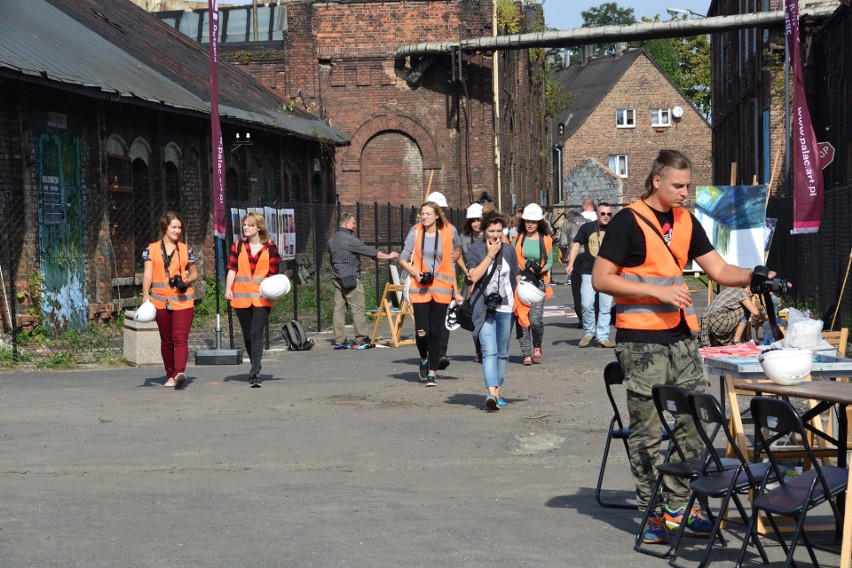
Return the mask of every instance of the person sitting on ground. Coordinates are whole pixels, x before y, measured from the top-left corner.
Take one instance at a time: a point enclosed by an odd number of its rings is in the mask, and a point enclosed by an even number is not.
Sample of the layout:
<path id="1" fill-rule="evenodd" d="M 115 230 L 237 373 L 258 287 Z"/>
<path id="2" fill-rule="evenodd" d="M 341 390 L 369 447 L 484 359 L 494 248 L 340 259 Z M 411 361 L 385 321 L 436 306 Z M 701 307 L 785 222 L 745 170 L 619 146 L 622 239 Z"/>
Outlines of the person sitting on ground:
<path id="1" fill-rule="evenodd" d="M 742 341 L 742 337 L 747 327 L 749 313 L 753 316 L 760 318 L 761 312 L 750 298 L 748 286 L 742 288 L 738 287 L 726 288 L 717 294 L 704 313 L 700 321 L 699 345 L 702 347 L 731 345 Z"/>

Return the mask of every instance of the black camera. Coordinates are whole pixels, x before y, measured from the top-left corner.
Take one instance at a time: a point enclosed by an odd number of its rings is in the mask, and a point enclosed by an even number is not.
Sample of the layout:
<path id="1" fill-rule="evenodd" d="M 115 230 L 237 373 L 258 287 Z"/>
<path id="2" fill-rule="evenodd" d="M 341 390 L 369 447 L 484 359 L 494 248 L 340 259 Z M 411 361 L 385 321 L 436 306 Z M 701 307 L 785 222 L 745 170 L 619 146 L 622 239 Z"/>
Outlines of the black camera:
<path id="1" fill-rule="evenodd" d="M 535 275 L 539 275 L 541 272 L 541 264 L 536 260 L 527 260 L 525 264 L 525 271 L 529 272 Z"/>
<path id="2" fill-rule="evenodd" d="M 176 288 L 179 292 L 184 293 L 188 290 L 188 284 L 185 283 L 180 275 L 174 275 L 169 280 L 169 286 Z"/>
<path id="3" fill-rule="evenodd" d="M 765 266 L 759 265 L 754 268 L 753 275 L 750 284 L 750 289 L 753 294 L 761 294 L 771 292 L 777 294 L 781 294 L 786 293 L 788 286 L 788 280 L 780 278 L 768 278 L 768 270 Z"/>
<path id="4" fill-rule="evenodd" d="M 503 303 L 502 298 L 499 293 L 494 292 L 487 295 L 485 301 L 486 311 L 487 315 L 491 315 L 495 314 L 497 310 Z"/>
<path id="5" fill-rule="evenodd" d="M 432 283 L 434 279 L 434 274 L 431 272 L 424 272 L 426 273 L 422 273 L 418 281 L 422 285 L 428 285 Z"/>

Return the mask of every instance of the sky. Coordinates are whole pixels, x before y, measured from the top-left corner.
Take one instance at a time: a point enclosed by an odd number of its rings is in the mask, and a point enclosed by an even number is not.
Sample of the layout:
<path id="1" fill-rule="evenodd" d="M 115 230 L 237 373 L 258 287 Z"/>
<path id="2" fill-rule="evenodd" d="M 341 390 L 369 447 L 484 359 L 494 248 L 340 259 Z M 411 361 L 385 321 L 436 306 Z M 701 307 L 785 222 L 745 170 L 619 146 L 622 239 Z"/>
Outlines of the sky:
<path id="1" fill-rule="evenodd" d="M 540 0 L 544 7 L 545 22 L 548 27 L 563 30 L 581 27 L 583 21 L 580 13 L 592 7 L 600 7 L 601 1 L 579 0 Z M 641 21 L 643 16 L 651 18 L 658 14 L 665 20 L 671 18 L 665 9 L 671 7 L 691 10 L 705 16 L 712 0 L 611 0 L 623 8 L 633 8 L 637 21 Z"/>

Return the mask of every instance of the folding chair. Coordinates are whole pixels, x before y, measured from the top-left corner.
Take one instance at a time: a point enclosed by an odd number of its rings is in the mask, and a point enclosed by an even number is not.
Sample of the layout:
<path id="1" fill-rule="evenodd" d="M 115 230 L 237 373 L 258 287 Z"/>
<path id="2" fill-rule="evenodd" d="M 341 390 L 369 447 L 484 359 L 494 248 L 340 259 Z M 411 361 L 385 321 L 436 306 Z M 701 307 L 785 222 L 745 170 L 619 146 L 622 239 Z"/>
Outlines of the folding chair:
<path id="1" fill-rule="evenodd" d="M 846 490 L 848 470 L 829 465 L 821 465 L 814 455 L 807 439 L 805 426 L 794 407 L 786 400 L 763 397 L 753 397 L 750 404 L 755 430 L 755 451 L 765 453 L 780 486 L 766 491 L 754 499 L 752 515 L 746 532 L 750 536 L 755 534 L 755 522 L 762 510 L 766 515 L 787 557 L 785 566 L 789 567 L 793 562 L 793 557 L 799 538 L 803 540 L 814 566 L 820 566 L 803 525 L 808 511 L 827 501 L 838 523 L 842 518 L 835 499 L 837 495 Z M 796 477 L 785 477 L 783 468 L 779 462 L 782 457 L 772 447 L 773 442 L 791 434 L 799 435 L 813 468 Z M 784 540 L 773 515 L 793 517 L 796 523 L 789 547 Z M 746 553 L 749 538 L 745 537 L 736 566 L 741 566 Z"/>
<path id="2" fill-rule="evenodd" d="M 749 517 L 739 495 L 759 493 L 766 484 L 776 478 L 768 462 L 749 463 L 747 458 L 736 444 L 735 439 L 728 426 L 728 421 L 719 402 L 713 395 L 702 392 L 688 392 L 688 403 L 693 420 L 710 458 L 705 463 L 703 470 L 691 484 L 691 493 L 686 508 L 687 512 L 691 509 L 696 499 L 706 501 L 712 498 L 722 499 L 714 525 L 698 567 L 707 565 L 717 535 L 721 538 L 720 529 L 731 501 L 736 505 L 743 525 L 747 525 Z M 724 433 L 728 446 L 732 448 L 739 465 L 733 469 L 725 470 L 725 462 L 722 453 L 716 449 L 714 442 L 716 435 L 720 430 Z M 677 567 L 678 548 L 685 529 L 685 522 L 681 524 L 671 544 L 670 566 Z M 755 533 L 750 536 L 764 563 L 769 562 L 761 542 Z M 715 467 L 715 471 L 708 471 L 710 465 Z"/>
<path id="3" fill-rule="evenodd" d="M 629 426 L 625 426 L 622 420 L 619 409 L 612 391 L 613 386 L 622 385 L 624 378 L 623 370 L 617 360 L 607 364 L 603 372 L 605 390 L 613 411 L 613 415 L 610 422 L 605 443 L 599 474 L 595 491 L 595 500 L 604 507 L 623 509 L 635 509 L 637 505 L 625 502 L 605 501 L 601 496 L 606 467 L 608 462 L 608 456 L 612 440 L 621 440 L 624 446 L 625 452 L 629 455 Z M 663 441 L 668 441 L 668 431 L 663 429 Z"/>
<path id="4" fill-rule="evenodd" d="M 705 468 L 705 459 L 687 460 L 684 452 L 674 435 L 674 428 L 666 421 L 664 413 L 667 412 L 676 418 L 676 423 L 683 427 L 685 421 L 692 420 L 688 402 L 687 390 L 673 385 L 656 384 L 652 388 L 652 396 L 659 419 L 669 436 L 670 447 L 662 462 L 656 465 L 657 477 L 650 498 L 635 538 L 634 550 L 643 553 L 662 558 L 668 557 L 672 549 L 671 545 L 663 551 L 654 550 L 643 546 L 642 539 L 645 525 L 653 509 L 665 475 L 690 480 L 697 478 L 702 472 L 717 471 L 717 465 L 711 464 Z M 716 521 L 704 503 L 699 502 L 701 507 L 711 521 Z M 737 467 L 732 460 L 726 458 L 722 463 L 725 468 Z M 682 524 L 686 523 L 685 517 Z"/>

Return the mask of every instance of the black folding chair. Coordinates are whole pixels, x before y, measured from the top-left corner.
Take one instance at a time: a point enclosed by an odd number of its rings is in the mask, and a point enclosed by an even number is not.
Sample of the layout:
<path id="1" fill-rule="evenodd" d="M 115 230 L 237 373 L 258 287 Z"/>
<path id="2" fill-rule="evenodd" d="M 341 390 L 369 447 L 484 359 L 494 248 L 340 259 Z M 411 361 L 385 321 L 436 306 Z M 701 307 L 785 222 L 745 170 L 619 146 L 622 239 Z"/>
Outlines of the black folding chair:
<path id="1" fill-rule="evenodd" d="M 708 458 L 700 474 L 691 484 L 691 493 L 685 510 L 690 511 L 696 500 L 707 501 L 711 498 L 722 499 L 714 525 L 698 567 L 707 565 L 717 535 L 721 538 L 720 527 L 732 500 L 737 509 L 744 527 L 748 522 L 749 517 L 739 496 L 751 492 L 756 495 L 768 483 L 776 478 L 769 462 L 750 463 L 738 446 L 728 426 L 728 422 L 719 402 L 713 395 L 702 392 L 688 392 L 688 403 L 693 420 L 707 452 Z M 728 447 L 732 448 L 739 463 L 734 469 L 725 469 L 726 460 L 716 448 L 714 442 L 716 435 L 721 430 L 724 434 Z M 685 530 L 685 522 L 681 524 L 671 544 L 670 566 L 677 567 L 678 549 Z M 756 534 L 751 534 L 752 540 L 765 564 L 769 562 L 763 547 Z"/>
<path id="2" fill-rule="evenodd" d="M 793 406 L 786 400 L 763 397 L 753 397 L 750 404 L 755 430 L 755 456 L 764 453 L 768 459 L 779 486 L 766 491 L 754 499 L 752 512 L 747 531 L 747 535 L 754 535 L 756 520 L 761 512 L 765 513 L 779 542 L 787 555 L 785 566 L 793 564 L 793 557 L 799 538 L 803 540 L 814 566 L 820 566 L 803 525 L 809 510 L 827 501 L 838 523 L 843 519 L 836 502 L 837 495 L 846 490 L 848 470 L 829 465 L 823 465 L 816 459 L 808 440 L 804 424 Z M 779 461 L 786 456 L 772 448 L 772 443 L 791 434 L 799 436 L 813 468 L 796 477 L 785 477 L 783 468 Z M 788 546 L 781 534 L 773 515 L 795 518 L 796 525 Z M 749 538 L 745 537 L 736 566 L 741 566 L 746 553 Z"/>
<path id="3" fill-rule="evenodd" d="M 635 509 L 636 505 L 631 503 L 610 501 L 604 500 L 601 495 L 605 472 L 612 440 L 621 440 L 624 446 L 625 452 L 629 457 L 629 426 L 625 426 L 621 417 L 619 409 L 613 394 L 613 386 L 622 385 L 624 378 L 623 370 L 617 360 L 607 364 L 603 374 L 606 393 L 612 408 L 613 414 L 608 429 L 595 492 L 595 499 L 601 506 L 606 507 L 624 509 Z M 663 429 L 663 440 L 668 441 L 668 431 Z"/>
<path id="4" fill-rule="evenodd" d="M 652 512 L 664 478 L 668 476 L 691 480 L 697 478 L 702 472 L 717 471 L 717 465 L 711 464 L 705 468 L 706 457 L 687 461 L 684 452 L 673 433 L 673 427 L 666 421 L 664 413 L 667 412 L 674 416 L 677 422 L 692 420 L 686 390 L 672 385 L 657 384 L 652 387 L 652 396 L 659 419 L 669 436 L 670 447 L 662 462 L 656 466 L 657 476 L 650 498 L 635 538 L 634 550 L 643 553 L 662 558 L 669 556 L 672 550 L 671 545 L 663 550 L 657 550 L 642 546 L 644 528 Z M 699 500 L 699 504 L 711 521 L 716 522 L 705 504 Z M 736 467 L 727 457 L 723 462 L 723 468 Z M 689 510 L 687 509 L 682 525 L 685 525 Z"/>

